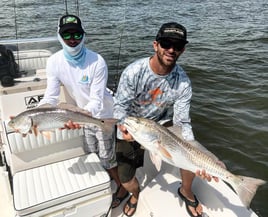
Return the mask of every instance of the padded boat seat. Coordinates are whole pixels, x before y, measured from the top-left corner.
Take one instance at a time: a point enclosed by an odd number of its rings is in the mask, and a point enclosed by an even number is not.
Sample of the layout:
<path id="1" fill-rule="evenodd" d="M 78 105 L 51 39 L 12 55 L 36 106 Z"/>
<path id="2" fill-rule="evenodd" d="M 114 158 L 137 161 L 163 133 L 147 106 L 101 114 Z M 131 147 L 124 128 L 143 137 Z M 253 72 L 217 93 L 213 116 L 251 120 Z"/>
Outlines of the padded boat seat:
<path id="1" fill-rule="evenodd" d="M 42 69 L 46 67 L 46 64 L 48 57 L 52 55 L 52 52 L 48 50 L 42 49 L 38 50 L 27 50 L 15 51 L 14 54 L 16 61 L 18 62 L 20 71 L 24 71 L 28 72 L 30 71 L 34 71 L 37 69 Z M 19 57 L 19 61 L 18 59 Z"/>
<path id="2" fill-rule="evenodd" d="M 36 136 L 33 134 L 28 134 L 24 138 L 20 133 L 10 132 L 9 133 L 10 129 L 7 129 L 8 135 L 7 133 L 7 138 L 12 154 L 16 154 L 29 151 L 43 147 L 54 145 L 58 143 L 65 142 L 65 144 L 68 140 L 83 136 L 83 130 L 82 128 L 80 129 L 72 130 L 62 129 L 64 130 L 56 129 L 51 133 L 51 138 L 47 138 L 41 134 L 40 133 Z"/>
<path id="3" fill-rule="evenodd" d="M 65 130 L 56 129 L 51 133 L 51 137 L 49 139 L 39 133 L 36 137 L 34 134 L 28 134 L 24 138 L 20 133 L 16 133 L 11 129 L 9 128 L 6 122 L 2 122 L 4 123 L 5 135 L 4 139 L 7 146 L 5 150 L 6 154 L 9 156 L 8 161 L 12 175 L 20 171 L 26 170 L 44 165 L 53 163 L 59 161 L 81 156 L 86 154 L 84 150 L 83 144 L 83 129 L 70 130 L 64 129 Z"/>
<path id="4" fill-rule="evenodd" d="M 34 168 L 16 173 L 13 178 L 14 198 L 14 206 L 19 215 L 23 216 L 56 206 L 88 195 L 94 195 L 91 197 L 98 197 L 109 194 L 111 195 L 110 178 L 108 174 L 101 165 L 99 159 L 95 153 L 82 156 Z"/>

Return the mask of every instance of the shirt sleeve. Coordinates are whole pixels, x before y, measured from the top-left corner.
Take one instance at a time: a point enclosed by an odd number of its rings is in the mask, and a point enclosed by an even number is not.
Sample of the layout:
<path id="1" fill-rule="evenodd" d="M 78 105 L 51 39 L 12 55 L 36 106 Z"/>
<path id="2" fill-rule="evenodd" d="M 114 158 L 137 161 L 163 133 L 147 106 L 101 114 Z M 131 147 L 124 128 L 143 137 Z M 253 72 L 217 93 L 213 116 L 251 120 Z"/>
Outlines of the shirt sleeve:
<path id="1" fill-rule="evenodd" d="M 60 89 L 61 83 L 59 79 L 57 77 L 56 68 L 54 64 L 53 63 L 52 59 L 48 59 L 46 67 L 47 82 L 47 86 L 43 99 L 40 101 L 39 106 L 45 104 L 50 104 L 54 106 L 56 106 L 57 105 L 59 101 Z"/>
<path id="2" fill-rule="evenodd" d="M 108 70 L 107 66 L 105 62 L 101 57 L 100 61 L 96 66 L 93 79 L 90 88 L 89 98 L 89 102 L 85 105 L 84 109 L 90 112 L 94 118 L 99 116 L 102 109 L 103 109 L 103 105 L 104 95 L 107 83 L 108 77 Z"/>
<path id="3" fill-rule="evenodd" d="M 176 101 L 174 105 L 174 110 L 173 123 L 179 126 L 181 126 L 182 130 L 182 135 L 184 139 L 190 141 L 190 140 L 194 140 L 194 137 L 191 124 L 190 114 L 190 104 L 192 95 L 192 91 L 191 84 L 189 79 L 188 79 L 182 83 L 182 91 L 179 97 Z"/>
<path id="4" fill-rule="evenodd" d="M 127 115 L 128 111 L 130 111 L 133 99 L 135 98 L 135 82 L 134 69 L 131 64 L 129 67 L 128 67 L 122 72 L 118 86 L 115 96 L 114 101 L 114 110 L 113 115 L 114 113 L 114 118 L 121 120 L 123 118 Z"/>

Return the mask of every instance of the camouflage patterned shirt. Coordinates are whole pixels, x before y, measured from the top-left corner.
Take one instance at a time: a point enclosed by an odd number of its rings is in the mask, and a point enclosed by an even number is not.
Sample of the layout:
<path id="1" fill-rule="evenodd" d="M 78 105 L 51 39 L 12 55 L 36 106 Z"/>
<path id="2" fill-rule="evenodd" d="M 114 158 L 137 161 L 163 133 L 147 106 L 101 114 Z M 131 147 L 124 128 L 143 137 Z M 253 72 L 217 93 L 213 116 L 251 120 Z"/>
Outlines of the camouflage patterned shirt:
<path id="1" fill-rule="evenodd" d="M 192 95 L 192 91 L 190 79 L 182 68 L 177 64 L 168 75 L 162 76 L 158 75 L 151 70 L 149 63 L 149 57 L 138 60 L 131 64 L 122 72 L 115 97 L 114 110 L 114 118 L 121 119 L 127 116 L 132 116 L 148 118 L 163 123 L 170 120 L 175 124 L 182 128 L 182 136 L 187 140 L 194 140 L 189 113 L 190 109 L 190 103 Z"/>

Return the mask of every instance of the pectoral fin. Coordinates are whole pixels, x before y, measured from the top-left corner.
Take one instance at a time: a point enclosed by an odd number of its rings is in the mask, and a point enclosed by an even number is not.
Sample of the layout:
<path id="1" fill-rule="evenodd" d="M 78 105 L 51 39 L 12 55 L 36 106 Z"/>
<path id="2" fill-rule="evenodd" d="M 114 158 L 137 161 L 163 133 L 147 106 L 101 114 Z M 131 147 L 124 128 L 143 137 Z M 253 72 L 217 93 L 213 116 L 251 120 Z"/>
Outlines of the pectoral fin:
<path id="1" fill-rule="evenodd" d="M 174 163 L 172 157 L 172 156 L 168 150 L 159 143 L 158 145 L 158 149 L 164 161 L 169 162 L 171 164 L 173 164 Z"/>
<path id="2" fill-rule="evenodd" d="M 150 158 L 152 162 L 155 166 L 158 172 L 159 171 L 160 171 L 162 163 L 162 160 L 160 156 L 154 153 L 150 152 L 149 151 Z"/>
<path id="3" fill-rule="evenodd" d="M 163 156 L 169 160 L 172 160 L 172 156 L 171 155 L 166 148 L 160 145 L 159 144 L 159 148 L 158 146 L 159 150 Z"/>

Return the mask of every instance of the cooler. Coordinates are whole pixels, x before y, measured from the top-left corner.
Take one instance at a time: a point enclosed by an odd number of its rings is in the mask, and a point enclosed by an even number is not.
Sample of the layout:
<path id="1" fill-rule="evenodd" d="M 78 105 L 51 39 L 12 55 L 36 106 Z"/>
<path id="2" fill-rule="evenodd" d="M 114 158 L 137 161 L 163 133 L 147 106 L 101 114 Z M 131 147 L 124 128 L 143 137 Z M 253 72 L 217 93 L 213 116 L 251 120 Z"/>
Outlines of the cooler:
<path id="1" fill-rule="evenodd" d="M 16 173 L 13 178 L 14 207 L 17 212 L 18 216 L 29 217 L 45 216 L 54 217 L 68 216 L 77 217 L 95 217 L 106 216 L 107 213 L 112 200 L 111 185 L 110 178 L 108 174 L 103 168 L 96 154 L 92 153 L 92 154 L 82 156 L 50 164 L 19 172 Z"/>

